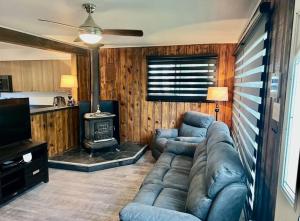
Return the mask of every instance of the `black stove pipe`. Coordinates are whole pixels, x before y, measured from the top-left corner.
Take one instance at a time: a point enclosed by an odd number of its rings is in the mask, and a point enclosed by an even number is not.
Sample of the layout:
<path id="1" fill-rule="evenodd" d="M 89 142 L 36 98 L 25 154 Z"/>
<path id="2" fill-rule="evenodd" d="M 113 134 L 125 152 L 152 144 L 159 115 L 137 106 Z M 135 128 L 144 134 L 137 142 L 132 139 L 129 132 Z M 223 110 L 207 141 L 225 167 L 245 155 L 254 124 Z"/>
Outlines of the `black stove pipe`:
<path id="1" fill-rule="evenodd" d="M 97 111 L 97 106 L 99 105 L 100 89 L 100 73 L 99 60 L 100 56 L 99 53 L 99 49 L 98 47 L 90 50 L 90 54 L 91 72 L 91 111 L 92 113 Z"/>

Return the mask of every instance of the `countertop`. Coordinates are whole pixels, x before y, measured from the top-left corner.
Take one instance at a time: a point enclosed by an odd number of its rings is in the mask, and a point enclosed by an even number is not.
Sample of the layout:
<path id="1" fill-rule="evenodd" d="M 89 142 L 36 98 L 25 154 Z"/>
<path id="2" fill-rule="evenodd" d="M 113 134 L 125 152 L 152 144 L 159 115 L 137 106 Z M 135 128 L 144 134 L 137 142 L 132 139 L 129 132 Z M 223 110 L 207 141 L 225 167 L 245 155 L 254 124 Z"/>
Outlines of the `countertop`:
<path id="1" fill-rule="evenodd" d="M 62 110 L 67 109 L 78 108 L 78 105 L 72 106 L 61 106 L 57 107 L 51 106 L 33 105 L 35 106 L 30 106 L 30 114 L 37 114 L 50 112 Z"/>

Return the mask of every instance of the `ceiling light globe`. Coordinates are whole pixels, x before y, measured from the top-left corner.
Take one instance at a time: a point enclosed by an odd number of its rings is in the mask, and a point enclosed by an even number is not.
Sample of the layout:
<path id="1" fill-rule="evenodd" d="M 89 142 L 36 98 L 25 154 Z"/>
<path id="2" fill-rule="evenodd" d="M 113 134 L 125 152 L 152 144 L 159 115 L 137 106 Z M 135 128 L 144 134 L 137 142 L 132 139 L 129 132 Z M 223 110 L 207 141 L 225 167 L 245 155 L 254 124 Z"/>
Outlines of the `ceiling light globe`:
<path id="1" fill-rule="evenodd" d="M 95 44 L 99 42 L 102 38 L 102 36 L 98 34 L 83 33 L 79 35 L 79 38 L 84 42 L 88 44 Z"/>

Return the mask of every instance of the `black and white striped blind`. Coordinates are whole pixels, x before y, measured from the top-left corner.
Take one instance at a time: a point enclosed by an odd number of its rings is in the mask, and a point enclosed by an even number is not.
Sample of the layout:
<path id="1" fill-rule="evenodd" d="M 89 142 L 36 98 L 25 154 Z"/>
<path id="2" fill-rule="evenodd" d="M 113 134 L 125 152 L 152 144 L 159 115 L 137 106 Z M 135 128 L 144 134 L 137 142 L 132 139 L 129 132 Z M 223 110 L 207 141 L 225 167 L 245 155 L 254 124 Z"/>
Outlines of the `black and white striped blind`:
<path id="1" fill-rule="evenodd" d="M 148 57 L 147 61 L 148 69 L 147 96 L 147 100 L 152 101 L 174 101 L 193 102 L 204 101 L 206 100 L 208 87 L 214 86 L 215 84 L 217 57 L 213 56 L 191 56 L 171 57 Z"/>
<path id="2" fill-rule="evenodd" d="M 233 115 L 232 119 L 233 123 L 233 137 L 238 148 L 241 159 L 247 173 L 247 184 L 249 189 L 247 197 L 246 208 L 246 214 L 247 220 L 252 219 L 251 214 L 254 208 L 256 183 L 257 181 L 257 165 L 259 149 L 261 145 L 260 137 L 261 137 L 263 126 L 262 118 L 263 108 L 263 100 L 266 82 L 266 66 L 268 50 L 267 48 L 268 34 L 266 27 L 266 20 L 262 19 L 252 31 L 249 36 L 238 50 L 236 56 L 235 79 L 234 87 L 233 108 Z"/>

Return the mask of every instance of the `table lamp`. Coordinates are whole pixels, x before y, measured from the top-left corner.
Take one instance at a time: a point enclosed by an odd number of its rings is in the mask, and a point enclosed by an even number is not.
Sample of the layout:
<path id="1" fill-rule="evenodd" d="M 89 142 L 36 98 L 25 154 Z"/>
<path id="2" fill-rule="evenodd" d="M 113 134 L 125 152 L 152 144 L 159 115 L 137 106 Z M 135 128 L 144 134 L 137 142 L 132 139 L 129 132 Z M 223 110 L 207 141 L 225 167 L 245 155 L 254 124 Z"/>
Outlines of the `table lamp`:
<path id="1" fill-rule="evenodd" d="M 209 87 L 208 89 L 207 100 L 211 101 L 215 101 L 216 103 L 215 111 L 216 113 L 216 120 L 218 120 L 218 113 L 220 109 L 219 110 L 219 106 L 218 102 L 223 101 L 228 101 L 228 87 Z"/>
<path id="2" fill-rule="evenodd" d="M 61 75 L 60 87 L 62 88 L 66 88 L 71 89 L 76 88 L 78 87 L 77 76 L 75 75 Z M 68 106 L 74 106 L 75 102 L 73 98 L 72 99 L 72 94 L 70 91 L 68 94 Z"/>

